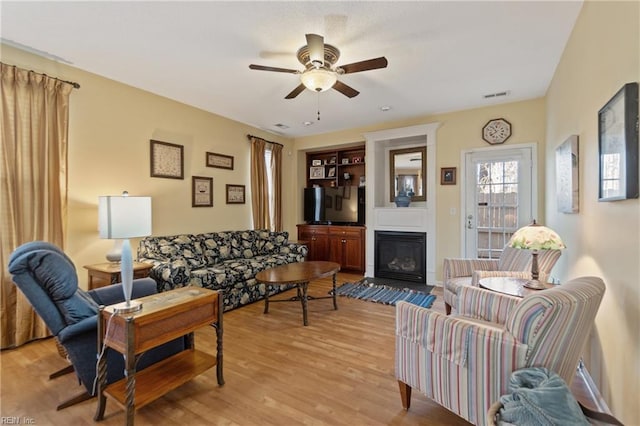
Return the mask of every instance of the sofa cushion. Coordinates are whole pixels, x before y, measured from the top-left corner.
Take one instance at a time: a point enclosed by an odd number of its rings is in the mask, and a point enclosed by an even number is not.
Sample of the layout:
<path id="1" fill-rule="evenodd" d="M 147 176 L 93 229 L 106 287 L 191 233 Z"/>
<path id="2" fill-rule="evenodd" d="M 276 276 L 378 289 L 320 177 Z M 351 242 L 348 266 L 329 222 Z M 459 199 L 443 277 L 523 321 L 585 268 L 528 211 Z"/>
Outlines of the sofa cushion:
<path id="1" fill-rule="evenodd" d="M 288 240 L 288 232 L 275 232 L 266 230 L 258 231 L 259 239 L 257 243 L 259 255 L 273 254 L 279 252 L 281 248 L 287 244 Z"/>
<path id="2" fill-rule="evenodd" d="M 190 234 L 183 234 L 171 237 L 167 237 L 159 239 L 157 245 L 157 250 L 160 256 L 164 256 L 165 260 L 169 260 L 184 259 L 191 268 L 199 268 L 206 266 L 207 262 L 202 251 L 202 247 L 200 239 Z"/>
<path id="3" fill-rule="evenodd" d="M 258 247 L 259 233 L 253 230 L 234 232 L 230 235 L 231 251 L 232 255 L 231 258 L 235 259 L 239 259 L 243 258 L 247 259 L 255 257 L 258 253 Z"/>
<path id="4" fill-rule="evenodd" d="M 201 245 L 201 239 L 191 234 L 182 234 L 178 235 L 163 237 L 148 237 L 142 240 L 140 246 L 142 247 L 140 257 L 161 260 L 174 260 L 180 258 L 184 259 L 190 267 L 196 268 L 203 267 L 207 264 Z"/>
<path id="5" fill-rule="evenodd" d="M 218 232 L 200 234 L 200 237 L 203 242 L 203 249 L 208 260 L 207 264 L 209 265 L 216 264 L 224 260 L 232 258 L 231 239 L 232 231 L 224 231 Z"/>
<path id="6" fill-rule="evenodd" d="M 197 235 L 200 239 L 203 252 L 205 258 L 207 262 L 207 265 L 211 265 L 219 263 L 221 260 L 221 250 L 227 252 L 225 239 L 220 237 L 217 233 L 205 233 Z"/>

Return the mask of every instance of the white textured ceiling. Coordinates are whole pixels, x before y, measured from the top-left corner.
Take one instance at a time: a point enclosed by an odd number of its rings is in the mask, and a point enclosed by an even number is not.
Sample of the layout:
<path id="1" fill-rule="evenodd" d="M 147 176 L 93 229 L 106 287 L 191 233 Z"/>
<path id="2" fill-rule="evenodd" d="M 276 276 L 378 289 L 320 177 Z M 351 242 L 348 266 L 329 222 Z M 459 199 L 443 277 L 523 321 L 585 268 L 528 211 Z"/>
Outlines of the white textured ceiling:
<path id="1" fill-rule="evenodd" d="M 534 98 L 544 96 L 582 5 L 582 1 L 523 1 L 319 2 L 96 2 L 19 2 L 1 1 L 0 5 L 1 21 L 0 35 L 4 42 L 55 57 L 75 67 L 136 87 L 269 131 L 291 137 L 311 135 L 383 122 Z M 345 75 L 339 79 L 361 93 L 352 100 L 333 90 L 319 94 L 306 90 L 295 99 L 285 100 L 285 96 L 299 84 L 298 75 L 249 70 L 250 63 L 285 68 L 302 69 L 294 54 L 305 42 L 305 33 L 317 33 L 342 51 L 338 66 L 385 55 L 389 63 L 388 68 Z M 509 90 L 509 96 L 486 100 L 482 95 Z M 391 111 L 381 112 L 380 106 L 391 105 Z M 315 120 L 319 105 L 322 120 Z M 274 127 L 278 122 L 289 129 Z"/>

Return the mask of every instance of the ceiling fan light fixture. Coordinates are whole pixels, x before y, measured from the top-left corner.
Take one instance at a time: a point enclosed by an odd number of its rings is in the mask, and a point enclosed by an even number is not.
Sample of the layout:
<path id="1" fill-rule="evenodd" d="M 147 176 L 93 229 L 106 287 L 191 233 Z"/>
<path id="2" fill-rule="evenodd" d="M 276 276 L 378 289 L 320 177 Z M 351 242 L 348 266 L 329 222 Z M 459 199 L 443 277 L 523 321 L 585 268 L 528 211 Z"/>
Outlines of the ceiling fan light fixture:
<path id="1" fill-rule="evenodd" d="M 332 88 L 337 80 L 337 76 L 335 72 L 325 69 L 309 69 L 301 74 L 300 79 L 303 85 L 308 89 L 317 92 L 323 92 Z"/>

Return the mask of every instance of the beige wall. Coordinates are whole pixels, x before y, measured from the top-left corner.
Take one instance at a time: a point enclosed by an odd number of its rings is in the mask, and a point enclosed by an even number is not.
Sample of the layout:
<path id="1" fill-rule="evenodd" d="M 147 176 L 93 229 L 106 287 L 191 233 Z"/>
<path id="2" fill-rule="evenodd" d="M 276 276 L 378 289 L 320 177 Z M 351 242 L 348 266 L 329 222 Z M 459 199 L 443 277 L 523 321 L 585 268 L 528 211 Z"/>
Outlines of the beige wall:
<path id="1" fill-rule="evenodd" d="M 547 136 L 546 161 L 549 166 L 546 180 L 547 192 L 547 223 L 562 236 L 568 246 L 555 269 L 556 274 L 563 280 L 579 276 L 592 275 L 603 277 L 607 288 L 585 356 L 585 363 L 615 415 L 626 424 L 638 424 L 640 420 L 640 407 L 638 400 L 640 383 L 640 199 L 611 202 L 598 202 L 598 110 L 626 83 L 640 80 L 640 2 L 595 2 L 587 1 L 584 5 L 547 94 Z M 580 212 L 576 214 L 558 213 L 555 197 L 555 148 L 573 133 L 579 136 Z"/>
<path id="2" fill-rule="evenodd" d="M 70 102 L 68 222 L 66 250 L 78 268 L 81 286 L 86 286 L 86 275 L 81 266 L 105 261 L 105 254 L 114 243 L 109 240 L 100 240 L 97 230 L 97 203 L 99 195 L 116 195 L 127 189 L 131 195 L 148 195 L 153 197 L 153 235 L 163 235 L 232 229 L 247 229 L 252 227 L 250 201 L 243 205 L 225 205 L 225 184 L 246 185 L 248 201 L 250 196 L 249 143 L 245 135 L 251 134 L 285 144 L 283 159 L 284 205 L 289 205 L 294 183 L 290 140 L 272 135 L 258 129 L 92 74 L 2 45 L 1 60 L 5 63 L 45 73 L 63 79 L 78 82 L 82 88 L 72 91 Z M 157 178 L 150 178 L 149 139 L 184 145 L 184 180 Z M 214 208 L 191 208 L 191 179 L 192 175 L 214 177 Z M 204 166 L 206 151 L 234 156 L 234 170 L 217 169 Z M 284 209 L 284 223 L 296 222 L 288 217 L 296 213 L 289 209 Z"/>
<path id="3" fill-rule="evenodd" d="M 545 115 L 544 99 L 539 99 L 492 106 L 424 117 L 408 121 L 383 123 L 379 125 L 339 132 L 295 139 L 295 147 L 298 161 L 299 185 L 296 195 L 299 199 L 298 204 L 302 204 L 301 197 L 305 173 L 305 151 L 328 145 L 332 146 L 345 142 L 363 141 L 363 133 L 387 129 L 437 122 L 442 123 L 437 132 L 436 165 L 438 171 L 442 167 L 458 167 L 457 185 L 453 186 L 439 184 L 439 172 L 437 173 L 436 192 L 437 207 L 436 218 L 437 235 L 436 246 L 436 277 L 439 282 L 442 278 L 442 265 L 444 257 L 461 257 L 461 190 L 462 186 L 461 165 L 461 151 L 479 148 L 486 148 L 490 146 L 481 138 L 481 129 L 490 119 L 502 117 L 508 120 L 512 125 L 512 135 L 502 147 L 526 143 L 536 143 L 538 152 L 538 205 L 537 218 L 544 224 L 544 189 Z M 451 208 L 455 208 L 456 214 L 450 215 Z M 302 220 L 300 210 L 298 220 Z"/>

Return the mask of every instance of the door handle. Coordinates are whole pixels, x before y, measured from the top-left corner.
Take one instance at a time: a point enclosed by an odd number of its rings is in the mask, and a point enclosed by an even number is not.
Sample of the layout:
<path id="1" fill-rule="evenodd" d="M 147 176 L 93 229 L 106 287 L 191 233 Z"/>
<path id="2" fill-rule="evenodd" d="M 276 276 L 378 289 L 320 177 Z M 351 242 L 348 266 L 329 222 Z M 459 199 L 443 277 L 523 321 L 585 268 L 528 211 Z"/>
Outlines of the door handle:
<path id="1" fill-rule="evenodd" d="M 473 229 L 472 221 L 473 217 L 472 215 L 468 215 L 467 218 L 467 229 Z"/>

